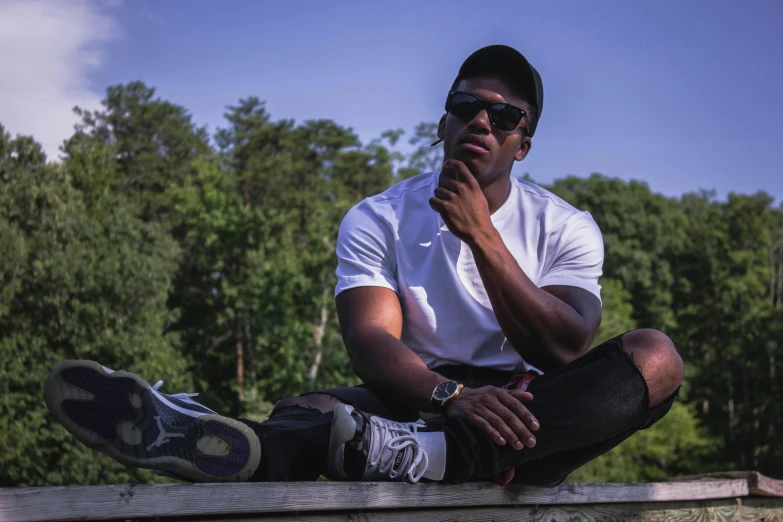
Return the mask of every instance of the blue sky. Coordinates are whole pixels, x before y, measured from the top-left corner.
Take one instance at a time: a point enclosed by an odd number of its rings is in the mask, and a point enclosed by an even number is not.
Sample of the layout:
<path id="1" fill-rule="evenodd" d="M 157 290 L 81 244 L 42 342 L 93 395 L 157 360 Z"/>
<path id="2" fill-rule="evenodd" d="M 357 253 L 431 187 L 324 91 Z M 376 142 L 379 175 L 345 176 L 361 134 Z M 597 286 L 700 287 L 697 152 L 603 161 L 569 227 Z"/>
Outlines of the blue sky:
<path id="1" fill-rule="evenodd" d="M 596 172 L 623 179 L 644 179 L 654 191 L 670 195 L 703 189 L 716 189 L 720 198 L 730 192 L 751 193 L 763 189 L 783 201 L 783 3 L 777 0 L 729 1 L 710 0 L 692 1 L 438 1 L 232 1 L 180 0 L 95 3 L 73 0 L 86 12 L 92 12 L 105 30 L 81 43 L 80 56 L 99 56 L 83 69 L 82 91 L 99 97 L 107 85 L 140 79 L 157 89 L 160 96 L 188 107 L 197 123 L 219 128 L 226 105 L 253 94 L 266 101 L 273 118 L 329 118 L 352 128 L 366 141 L 393 127 L 411 130 L 419 121 L 436 121 L 442 113 L 443 99 L 463 59 L 475 49 L 493 43 L 504 43 L 520 49 L 541 72 L 545 88 L 545 107 L 530 156 L 515 167 L 515 174 L 528 173 L 542 183 L 571 174 L 583 176 Z"/>

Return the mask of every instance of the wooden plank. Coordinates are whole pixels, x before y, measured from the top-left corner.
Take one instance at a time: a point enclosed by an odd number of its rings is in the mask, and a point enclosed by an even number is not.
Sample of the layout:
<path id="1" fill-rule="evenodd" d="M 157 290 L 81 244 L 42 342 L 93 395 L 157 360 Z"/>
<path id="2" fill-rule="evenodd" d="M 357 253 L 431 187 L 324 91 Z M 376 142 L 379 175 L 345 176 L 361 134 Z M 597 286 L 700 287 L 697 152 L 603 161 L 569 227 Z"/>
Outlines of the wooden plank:
<path id="1" fill-rule="evenodd" d="M 537 522 L 605 522 L 630 520 L 644 522 L 735 521 L 754 522 L 764 521 L 771 522 L 783 521 L 783 499 L 749 499 L 741 502 L 736 498 L 707 501 L 573 505 L 569 506 L 521 506 L 409 511 L 396 511 L 332 514 L 311 514 L 295 516 L 262 516 L 258 517 L 221 519 L 225 521 L 246 522 L 254 521 L 261 522 L 408 522 L 425 519 L 429 522 L 485 522 L 490 520 L 496 522 L 515 522 L 521 520 Z"/>
<path id="2" fill-rule="evenodd" d="M 747 479 L 729 479 L 688 482 L 606 484 L 602 483 L 566 483 L 554 488 L 525 487 L 512 485 L 502 488 L 490 483 L 473 483 L 457 485 L 362 482 L 245 483 L 223 484 L 171 484 L 124 486 L 83 486 L 36 488 L 14 488 L 0 490 L 0 522 L 33 522 L 57 520 L 87 520 L 185 516 L 206 516 L 318 511 L 352 511 L 382 509 L 473 507 L 531 504 L 560 505 L 574 504 L 698 500 L 742 497 L 749 493 Z"/>
<path id="3" fill-rule="evenodd" d="M 758 496 L 783 497 L 783 480 L 778 480 L 767 477 L 759 473 L 753 473 L 753 478 L 748 480 L 751 495 Z"/>
<path id="4" fill-rule="evenodd" d="M 760 473 L 751 471 L 738 471 L 736 472 L 724 472 L 687 476 L 670 478 L 669 481 L 694 481 L 692 480 L 731 479 L 743 478 L 748 481 L 750 496 L 760 496 L 783 497 L 783 480 L 772 479 Z"/>

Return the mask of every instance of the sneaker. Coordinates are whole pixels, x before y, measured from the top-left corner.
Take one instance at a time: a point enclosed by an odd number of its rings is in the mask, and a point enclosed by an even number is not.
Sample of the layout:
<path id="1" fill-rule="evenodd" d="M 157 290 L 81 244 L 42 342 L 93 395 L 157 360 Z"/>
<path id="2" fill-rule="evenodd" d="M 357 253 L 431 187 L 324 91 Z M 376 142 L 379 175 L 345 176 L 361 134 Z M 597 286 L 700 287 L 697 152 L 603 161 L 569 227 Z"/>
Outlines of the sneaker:
<path id="1" fill-rule="evenodd" d="M 421 421 L 414 423 L 399 423 L 361 412 L 348 405 L 339 404 L 335 406 L 331 431 L 328 460 L 329 468 L 333 478 L 347 480 L 384 481 L 396 481 L 407 480 L 412 483 L 419 482 L 428 466 L 428 458 L 417 437 L 417 429 L 426 425 Z"/>
<path id="2" fill-rule="evenodd" d="M 184 480 L 201 482 L 240 481 L 249 479 L 259 465 L 261 454 L 260 442 L 253 430 L 241 422 L 222 416 L 191 399 L 195 394 L 164 394 L 159 391 L 162 381 L 151 387 L 142 377 L 123 371 L 114 371 L 92 361 L 71 360 L 58 365 L 47 378 L 44 387 L 45 402 L 56 419 L 81 442 L 123 464 L 156 470 L 161 474 Z"/>

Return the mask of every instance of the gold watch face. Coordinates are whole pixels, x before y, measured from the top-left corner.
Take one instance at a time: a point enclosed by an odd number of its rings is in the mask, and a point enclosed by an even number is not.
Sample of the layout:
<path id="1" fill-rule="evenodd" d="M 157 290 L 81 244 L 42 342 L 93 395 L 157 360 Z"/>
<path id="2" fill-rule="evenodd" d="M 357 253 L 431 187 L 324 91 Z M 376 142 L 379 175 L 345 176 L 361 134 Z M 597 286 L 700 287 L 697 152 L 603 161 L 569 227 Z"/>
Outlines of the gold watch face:
<path id="1" fill-rule="evenodd" d="M 458 387 L 458 383 L 454 381 L 448 381 L 438 385 L 434 391 L 433 398 L 437 401 L 442 401 L 446 400 L 450 398 L 457 393 Z"/>

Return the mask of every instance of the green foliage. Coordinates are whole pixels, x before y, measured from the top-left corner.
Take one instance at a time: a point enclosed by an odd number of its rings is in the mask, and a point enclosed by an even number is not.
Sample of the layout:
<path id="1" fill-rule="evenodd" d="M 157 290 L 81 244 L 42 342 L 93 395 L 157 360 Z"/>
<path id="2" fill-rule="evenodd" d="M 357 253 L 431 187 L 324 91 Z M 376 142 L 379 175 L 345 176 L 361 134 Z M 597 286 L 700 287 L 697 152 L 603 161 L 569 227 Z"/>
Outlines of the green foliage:
<path id="1" fill-rule="evenodd" d="M 219 160 L 194 162 L 195 174 L 180 187 L 172 186 L 167 194 L 176 215 L 178 229 L 185 232 L 180 241 L 185 252 L 170 302 L 181 314 L 176 327 L 192 357 L 194 372 L 209 404 L 222 411 L 236 415 L 251 414 L 258 409 L 253 401 L 271 402 L 321 386 L 355 383 L 340 338 L 333 301 L 336 262 L 333 251 L 341 218 L 359 199 L 388 187 L 393 181 L 392 163 L 397 157 L 378 140 L 363 148 L 354 134 L 330 121 L 308 121 L 298 126 L 292 121 L 273 122 L 259 99 L 249 98 L 230 108 L 226 116 L 229 126 L 217 133 Z M 385 138 L 393 142 L 398 135 L 389 132 Z"/>
<path id="2" fill-rule="evenodd" d="M 781 447 L 774 440 L 781 427 L 781 400 L 779 380 L 783 356 L 780 338 L 783 285 L 782 212 L 771 207 L 772 199 L 764 193 L 748 196 L 731 194 L 726 202 L 715 201 L 710 193 L 684 195 L 680 200 L 651 194 L 647 186 L 636 182 L 627 183 L 594 175 L 587 179 L 569 178 L 555 182 L 552 189 L 568 201 L 592 212 L 603 231 L 606 249 L 605 276 L 619 280 L 630 292 L 635 324 L 663 329 L 674 339 L 686 362 L 691 404 L 697 405 L 697 418 L 709 428 L 710 433 L 723 439 L 723 449 L 716 457 L 724 468 L 754 469 L 774 475 L 783 472 L 783 467 L 771 457 L 780 454 Z M 613 316 L 611 299 L 614 289 L 607 285 L 604 325 Z"/>
<path id="3" fill-rule="evenodd" d="M 185 108 L 154 98 L 155 90 L 139 82 L 132 82 L 125 85 L 110 86 L 103 102 L 104 110 L 91 112 L 76 108 L 75 112 L 83 119 L 77 127 L 75 135 L 65 143 L 64 150 L 72 160 L 102 145 L 112 152 L 114 166 L 112 183 L 132 201 L 146 220 L 162 220 L 169 209 L 163 193 L 170 184 L 181 184 L 188 175 L 190 162 L 194 159 L 211 153 L 205 128 L 196 128 Z M 96 173 L 84 172 L 86 179 L 92 179 Z M 105 151 L 100 151 L 101 159 L 105 161 Z"/>
<path id="4" fill-rule="evenodd" d="M 594 346 L 607 340 L 636 328 L 636 324 L 633 318 L 633 307 L 631 295 L 618 280 L 604 277 L 601 281 L 602 288 L 601 292 L 602 300 L 602 321 L 594 340 Z"/>
<path id="5" fill-rule="evenodd" d="M 439 171 L 443 163 L 443 150 L 442 146 L 434 147 L 431 145 L 439 139 L 437 135 L 438 124 L 433 122 L 420 122 L 414 130 L 414 134 L 409 140 L 409 144 L 417 148 L 410 155 L 406 166 L 400 170 L 400 175 L 405 178 L 425 172 Z"/>
<path id="6" fill-rule="evenodd" d="M 262 101 L 251 96 L 226 109 L 226 127 L 214 134 L 214 146 L 184 108 L 156 97 L 153 89 L 137 82 L 108 88 L 102 111 L 77 111 L 83 120 L 63 146 L 65 161 L 51 165 L 32 137 L 12 137 L 0 126 L 0 428 L 0 486 L 147 482 L 160 479 L 145 471 L 127 469 L 75 442 L 48 414 L 41 396 L 44 377 L 60 360 L 85 357 L 153 379 L 163 378 L 169 391 L 200 391 L 202 401 L 219 412 L 263 420 L 278 399 L 313 389 L 358 384 L 343 346 L 334 305 L 335 240 L 341 219 L 354 204 L 405 177 L 440 168 L 443 148 L 429 146 L 437 139 L 435 123 L 419 123 L 408 143 L 414 148 L 406 157 L 395 149 L 404 132 L 395 129 L 364 145 L 351 130 L 327 120 L 273 120 Z M 774 209 L 768 195 L 732 195 L 723 203 L 704 193 L 668 198 L 652 193 L 647 185 L 594 175 L 588 178 L 565 177 L 548 187 L 571 203 L 592 213 L 604 233 L 603 319 L 595 344 L 639 326 L 663 329 L 675 340 L 686 362 L 686 390 L 667 418 L 574 473 L 572 480 L 660 480 L 669 475 L 723 469 L 757 469 L 772 475 L 783 474 L 783 447 L 775 437 L 783 428 L 783 391 L 779 382 L 783 366 L 783 209 Z"/>
<path id="7" fill-rule="evenodd" d="M 763 193 L 750 196 L 730 195 L 726 203 L 717 202 L 705 194 L 684 196 L 683 206 L 688 217 L 686 232 L 693 245 L 676 259 L 678 285 L 675 290 L 680 326 L 676 331 L 684 357 L 698 368 L 691 380 L 691 399 L 701 406 L 700 415 L 714 433 L 725 433 L 727 457 L 740 469 L 756 469 L 773 475 L 782 471 L 780 463 L 771 457 L 781 452 L 775 438 L 781 427 L 780 375 L 783 370 L 783 347 L 781 343 L 781 307 L 774 303 L 772 269 L 775 262 L 773 237 L 780 237 L 780 214 L 771 208 L 771 198 Z"/>
<path id="8" fill-rule="evenodd" d="M 183 360 L 174 349 L 175 337 L 162 335 L 173 314 L 166 308 L 170 273 L 176 268 L 177 246 L 160 226 L 142 224 L 123 203 L 112 196 L 93 204 L 72 183 L 64 168 L 4 157 L 3 164 L 12 163 L 0 182 L 0 227 L 4 246 L 0 269 L 4 281 L 0 317 L 0 430 L 4 435 L 0 444 L 0 486 L 150 480 L 149 473 L 130 471 L 79 445 L 50 417 L 42 400 L 42 384 L 49 371 L 60 361 L 70 358 L 86 358 L 170 380 L 174 388 L 191 383 Z"/>
<path id="9" fill-rule="evenodd" d="M 673 298 L 674 277 L 671 262 L 672 257 L 685 248 L 687 237 L 685 233 L 686 218 L 676 200 L 669 199 L 652 193 L 647 185 L 636 181 L 628 183 L 595 174 L 586 179 L 571 177 L 558 180 L 549 189 L 576 207 L 590 212 L 600 227 L 604 238 L 605 248 L 604 275 L 620 281 L 631 294 L 634 305 L 633 318 L 638 324 L 668 332 L 676 323 Z"/>

